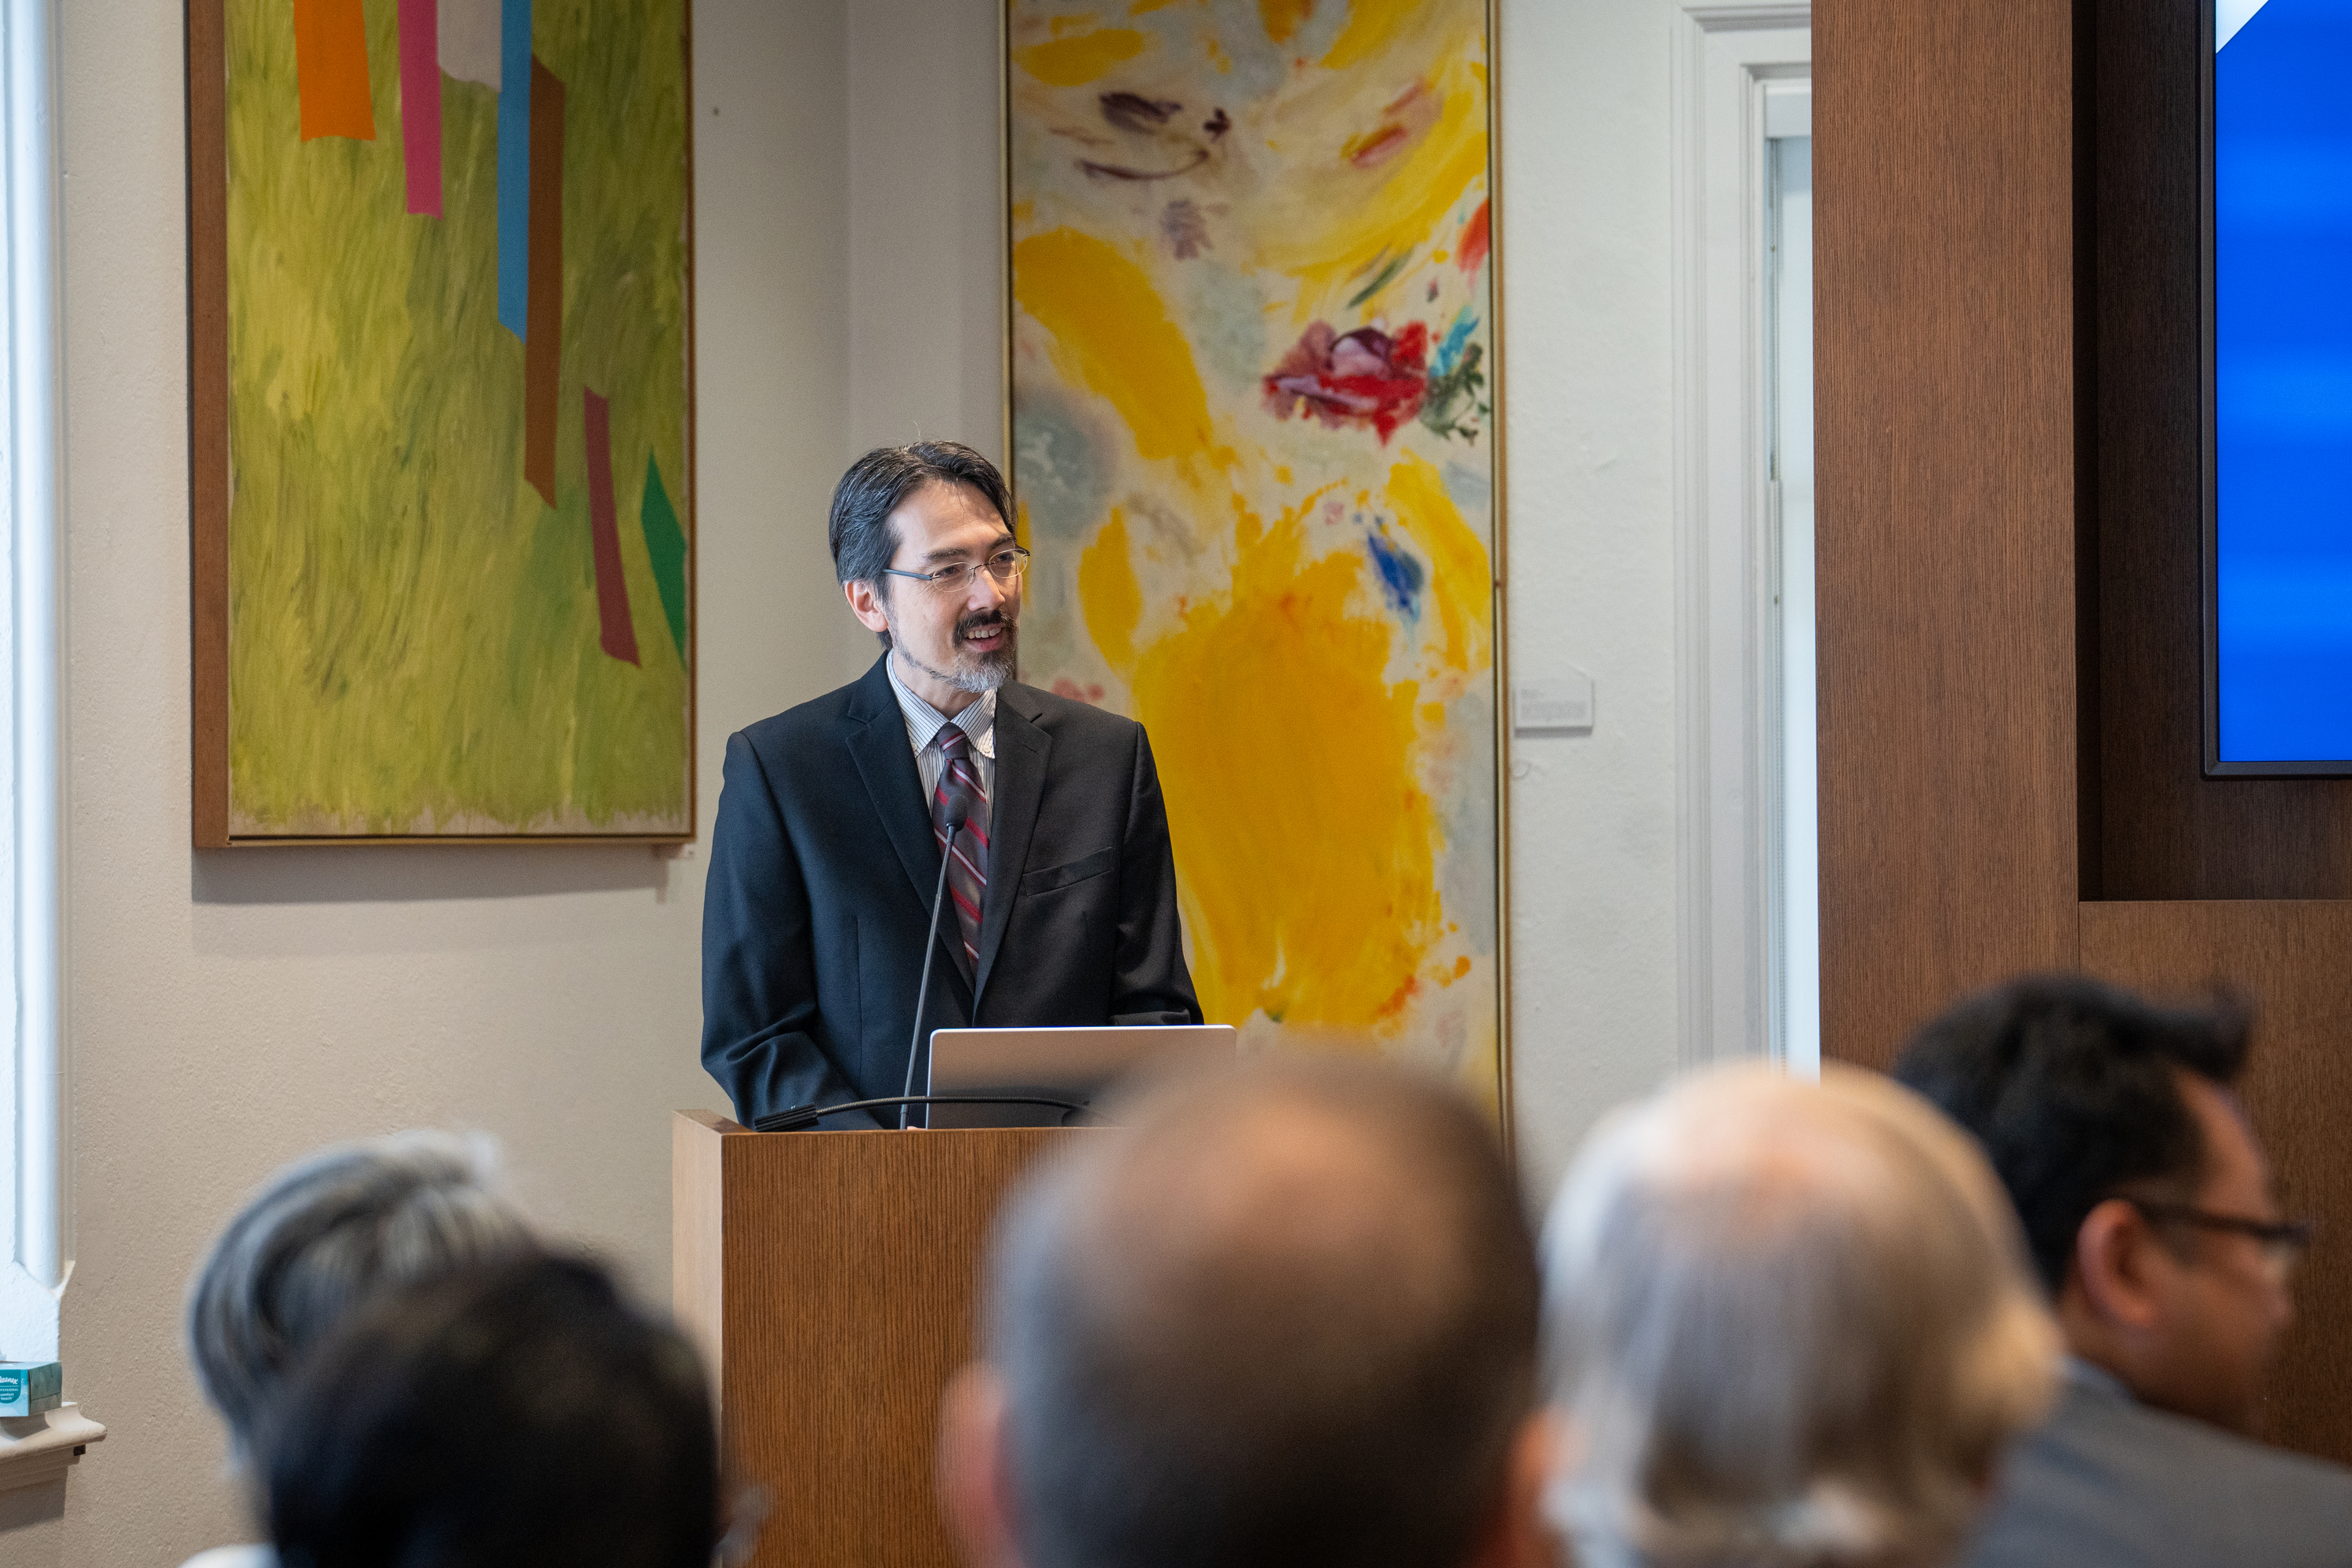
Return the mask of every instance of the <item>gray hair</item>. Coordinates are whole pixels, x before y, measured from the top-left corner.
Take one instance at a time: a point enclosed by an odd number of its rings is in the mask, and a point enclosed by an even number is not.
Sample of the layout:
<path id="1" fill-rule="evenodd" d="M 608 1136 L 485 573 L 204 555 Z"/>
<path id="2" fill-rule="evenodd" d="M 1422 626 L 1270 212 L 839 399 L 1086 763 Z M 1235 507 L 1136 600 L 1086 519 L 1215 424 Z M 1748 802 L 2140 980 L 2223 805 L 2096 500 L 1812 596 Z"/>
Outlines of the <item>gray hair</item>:
<path id="1" fill-rule="evenodd" d="M 299 1358 L 359 1305 L 387 1289 L 419 1283 L 474 1262 L 527 1254 L 536 1249 L 530 1227 L 497 1189 L 495 1145 L 486 1138 L 417 1130 L 371 1142 L 330 1147 L 283 1167 L 266 1182 L 221 1233 L 192 1279 L 184 1326 L 189 1352 L 201 1389 L 226 1420 L 238 1454 L 249 1454 L 266 1408 Z"/>
<path id="2" fill-rule="evenodd" d="M 1535 1340 L 1539 1291 L 1530 1226 L 1492 1126 L 1438 1081 L 1362 1065 L 1292 1060 L 1223 1070 L 1166 1087 L 1136 1106 L 1120 1130 L 1090 1135 L 1075 1158 L 1029 1183 L 1001 1220 L 984 1300 L 983 1345 L 1004 1389 L 1006 1447 L 1021 1553 L 1031 1568 L 1420 1568 L 1462 1561 L 1502 1500 L 1512 1445 L 1536 1406 Z"/>
<path id="3" fill-rule="evenodd" d="M 1605 1121 L 1580 1151 L 1546 1229 L 1545 1267 L 1553 1405 L 1569 1425 L 1571 1459 L 1551 1490 L 1551 1510 L 1590 1568 L 1654 1562 L 1777 1568 L 1818 1564 L 1936 1563 L 1958 1548 L 2005 1443 L 2046 1409 L 2055 1384 L 2059 1335 L 2031 1276 L 2016 1216 L 1981 1152 L 1925 1100 L 1877 1075 L 1831 1067 L 1817 1086 L 1746 1065 L 1696 1074 Z"/>

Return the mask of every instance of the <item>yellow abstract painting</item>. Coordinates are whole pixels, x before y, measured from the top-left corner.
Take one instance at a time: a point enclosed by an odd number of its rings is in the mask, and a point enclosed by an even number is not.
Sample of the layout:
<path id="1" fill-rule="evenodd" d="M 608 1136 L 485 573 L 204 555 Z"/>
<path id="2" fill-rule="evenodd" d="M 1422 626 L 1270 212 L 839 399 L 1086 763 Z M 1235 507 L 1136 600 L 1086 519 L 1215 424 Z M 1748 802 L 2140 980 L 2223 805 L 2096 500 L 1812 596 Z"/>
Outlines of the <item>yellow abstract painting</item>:
<path id="1" fill-rule="evenodd" d="M 1337 1047 L 1407 1058 L 1447 1071 L 1491 1105 L 1500 1101 L 1494 358 L 1488 10 L 1483 0 L 1139 0 L 1122 5 L 1013 0 L 1007 24 L 1013 483 L 1021 531 L 1036 556 L 1024 626 L 1024 679 L 1139 718 L 1149 731 L 1167 796 L 1190 958 L 1207 1018 L 1241 1026 L 1247 1046 Z"/>

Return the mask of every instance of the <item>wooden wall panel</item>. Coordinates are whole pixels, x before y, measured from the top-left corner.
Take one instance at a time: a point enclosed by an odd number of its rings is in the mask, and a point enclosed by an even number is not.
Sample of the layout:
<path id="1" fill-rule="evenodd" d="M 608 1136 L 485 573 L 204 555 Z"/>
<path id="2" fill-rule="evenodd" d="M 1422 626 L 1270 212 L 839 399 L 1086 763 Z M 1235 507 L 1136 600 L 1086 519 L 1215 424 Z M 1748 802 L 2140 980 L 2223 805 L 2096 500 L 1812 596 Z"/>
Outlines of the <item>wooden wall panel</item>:
<path id="1" fill-rule="evenodd" d="M 2343 1330 L 2352 1320 L 2352 901 L 2094 902 L 2082 907 L 2082 964 L 2093 973 L 2159 994 L 2179 994 L 2224 981 L 2250 995 L 2259 1006 L 2254 1047 L 2241 1095 L 2272 1158 L 2284 1205 L 2320 1219 L 2318 1240 L 2297 1282 L 2298 1321 L 2290 1332 L 2265 1412 L 2270 1437 L 2288 1446 L 2352 1464 L 2352 1347 Z"/>
<path id="2" fill-rule="evenodd" d="M 2102 0 L 2096 48 L 2096 453 L 2100 607 L 2101 896 L 2114 900 L 2352 898 L 2352 780 L 2203 779 L 2199 143 L 2200 0 Z"/>
<path id="3" fill-rule="evenodd" d="M 1824 1050 L 1842 1058 L 1883 1064 L 1906 1028 L 1958 993 L 2022 969 L 2070 967 L 2076 959 L 2077 868 L 2075 68 L 2074 0 L 1819 0 L 1813 11 L 1822 949 Z"/>
<path id="4" fill-rule="evenodd" d="M 1823 1045 L 1830 1055 L 1882 1066 L 1908 1028 L 1960 993 L 2022 971 L 2076 966 L 2159 993 L 2228 980 L 2264 1006 L 2245 1098 L 2292 1204 L 2324 1221 L 2269 1415 L 2276 1440 L 2352 1462 L 2352 782 L 2202 780 L 2198 102 L 2199 0 L 1817 0 L 1813 17 Z"/>

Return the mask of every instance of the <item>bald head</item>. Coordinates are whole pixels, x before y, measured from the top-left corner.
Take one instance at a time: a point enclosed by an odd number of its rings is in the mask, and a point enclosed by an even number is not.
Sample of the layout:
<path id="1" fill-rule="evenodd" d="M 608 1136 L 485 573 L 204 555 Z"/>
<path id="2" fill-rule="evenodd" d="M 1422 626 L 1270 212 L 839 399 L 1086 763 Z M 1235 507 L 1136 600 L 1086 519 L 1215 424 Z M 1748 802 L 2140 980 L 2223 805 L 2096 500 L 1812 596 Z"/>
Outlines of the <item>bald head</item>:
<path id="1" fill-rule="evenodd" d="M 992 1262 L 984 1331 L 986 1353 L 1003 1389 L 1003 1431 L 1020 1557 L 1031 1568 L 1187 1568 L 1192 1564 L 1459 1564 L 1497 1508 L 1514 1441 L 1533 1407 L 1538 1283 L 1531 1242 L 1515 1184 L 1490 1131 L 1466 1105 L 1432 1082 L 1363 1066 L 1292 1061 L 1233 1070 L 1165 1088 L 1018 1194 L 1003 1220 Z"/>

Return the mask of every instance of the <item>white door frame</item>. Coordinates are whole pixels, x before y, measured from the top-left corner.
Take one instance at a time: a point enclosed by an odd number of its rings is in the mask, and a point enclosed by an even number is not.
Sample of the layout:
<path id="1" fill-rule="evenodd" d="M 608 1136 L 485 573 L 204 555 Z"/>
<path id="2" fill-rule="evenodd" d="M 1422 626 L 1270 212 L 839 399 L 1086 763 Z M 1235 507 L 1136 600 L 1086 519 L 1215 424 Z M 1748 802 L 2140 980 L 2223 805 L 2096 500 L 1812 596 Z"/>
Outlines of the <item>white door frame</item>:
<path id="1" fill-rule="evenodd" d="M 1673 46 L 1674 230 L 1675 389 L 1678 1012 L 1682 1058 L 1689 1065 L 1750 1055 L 1785 1059 L 1776 967 L 1778 910 L 1771 848 L 1779 805 L 1776 520 L 1770 482 L 1765 248 L 1768 100 L 1780 83 L 1777 119 L 1797 109 L 1792 90 L 1811 77 L 1809 0 L 1677 0 Z"/>

